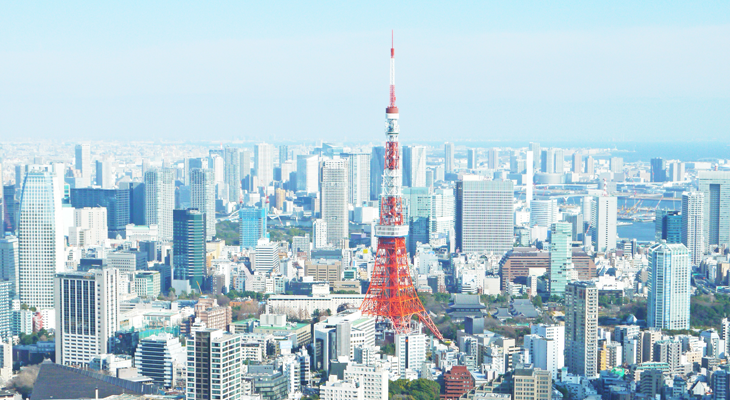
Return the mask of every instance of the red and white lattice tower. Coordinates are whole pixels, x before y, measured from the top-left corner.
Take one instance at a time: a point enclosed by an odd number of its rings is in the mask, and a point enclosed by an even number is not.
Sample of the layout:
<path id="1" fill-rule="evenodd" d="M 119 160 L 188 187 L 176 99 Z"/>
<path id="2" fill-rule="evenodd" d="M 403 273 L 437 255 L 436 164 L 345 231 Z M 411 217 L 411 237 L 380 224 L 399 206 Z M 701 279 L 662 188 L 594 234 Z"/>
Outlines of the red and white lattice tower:
<path id="1" fill-rule="evenodd" d="M 412 329 L 411 321 L 415 315 L 439 340 L 444 339 L 425 310 L 417 294 L 411 278 L 405 241 L 409 228 L 403 217 L 401 189 L 401 175 L 399 159 L 398 127 L 399 111 L 396 105 L 394 69 L 394 48 L 391 46 L 390 77 L 390 103 L 386 110 L 386 140 L 385 159 L 380 207 L 380 220 L 374 231 L 378 241 L 375 264 L 372 274 L 367 295 L 360 308 L 364 315 L 376 316 L 380 320 L 388 320 L 396 334 L 411 333 Z"/>

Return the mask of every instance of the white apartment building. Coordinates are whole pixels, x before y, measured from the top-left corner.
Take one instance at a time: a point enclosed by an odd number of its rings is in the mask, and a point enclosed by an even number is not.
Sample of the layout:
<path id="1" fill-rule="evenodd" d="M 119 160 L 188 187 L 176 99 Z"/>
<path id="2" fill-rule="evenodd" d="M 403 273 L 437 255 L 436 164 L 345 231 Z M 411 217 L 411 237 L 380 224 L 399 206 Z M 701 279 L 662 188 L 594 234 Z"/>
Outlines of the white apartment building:
<path id="1" fill-rule="evenodd" d="M 422 365 L 426 359 L 426 354 L 428 347 L 428 337 L 423 334 L 396 334 L 394 339 L 396 360 L 396 371 L 401 378 L 405 380 L 407 370 L 420 372 Z"/>
<path id="2" fill-rule="evenodd" d="M 73 246 L 85 247 L 86 246 L 101 246 L 108 237 L 107 214 L 107 209 L 104 207 L 87 207 L 85 208 L 74 209 L 74 226 L 69 228 L 69 244 Z"/>

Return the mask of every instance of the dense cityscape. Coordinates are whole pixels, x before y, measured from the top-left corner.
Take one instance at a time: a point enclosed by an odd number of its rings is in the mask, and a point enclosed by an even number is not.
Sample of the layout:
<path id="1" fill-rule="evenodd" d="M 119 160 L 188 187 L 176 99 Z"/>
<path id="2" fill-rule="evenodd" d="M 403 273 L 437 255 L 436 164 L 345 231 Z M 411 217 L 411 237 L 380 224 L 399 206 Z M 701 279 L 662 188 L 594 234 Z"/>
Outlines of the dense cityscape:
<path id="1" fill-rule="evenodd" d="M 382 82 L 385 130 L 357 140 L 328 141 L 305 135 L 297 141 L 262 135 L 232 141 L 211 135 L 192 140 L 57 139 L 37 140 L 2 134 L 0 147 L 0 400 L 437 400 L 730 400 L 730 158 L 663 150 L 661 146 L 641 150 L 627 144 L 568 144 L 553 140 L 480 142 L 443 134 L 438 141 L 423 140 L 399 114 L 409 114 L 409 102 L 396 100 L 396 41 L 390 33 L 389 88 Z"/>

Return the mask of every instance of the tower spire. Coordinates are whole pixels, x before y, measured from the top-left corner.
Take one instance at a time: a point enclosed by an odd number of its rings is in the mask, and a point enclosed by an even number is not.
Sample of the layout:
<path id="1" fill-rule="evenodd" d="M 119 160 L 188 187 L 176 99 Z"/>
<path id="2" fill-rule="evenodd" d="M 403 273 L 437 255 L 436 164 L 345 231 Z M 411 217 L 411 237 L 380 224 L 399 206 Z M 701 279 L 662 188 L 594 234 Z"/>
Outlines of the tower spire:
<path id="1" fill-rule="evenodd" d="M 399 141 L 398 109 L 395 102 L 394 61 L 394 47 L 391 47 L 390 76 L 390 103 L 386 110 L 386 140 L 382 190 L 380 201 L 380 222 L 375 228 L 377 243 L 374 267 L 371 276 L 368 292 L 360 308 L 364 315 L 370 315 L 389 322 L 396 334 L 406 334 L 413 332 L 412 317 L 416 316 L 437 338 L 444 339 L 427 313 L 417 294 L 411 277 L 405 241 L 409 228 L 403 217 L 401 186 L 401 179 Z"/>

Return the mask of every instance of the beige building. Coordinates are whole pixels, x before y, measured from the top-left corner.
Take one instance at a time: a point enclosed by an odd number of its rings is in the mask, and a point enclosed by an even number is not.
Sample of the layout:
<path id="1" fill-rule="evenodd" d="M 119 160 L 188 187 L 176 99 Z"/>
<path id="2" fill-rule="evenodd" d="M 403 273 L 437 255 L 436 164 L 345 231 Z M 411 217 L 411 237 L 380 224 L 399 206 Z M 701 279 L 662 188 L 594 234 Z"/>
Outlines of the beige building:
<path id="1" fill-rule="evenodd" d="M 208 329 L 218 329 L 227 331 L 229 326 L 232 322 L 232 312 L 231 307 L 227 306 L 225 307 L 219 306 L 216 299 L 205 297 L 199 299 L 194 309 L 196 319 L 200 319 Z"/>
<path id="2" fill-rule="evenodd" d="M 513 377 L 513 384 L 514 382 L 512 397 L 515 400 L 550 400 L 552 391 L 552 375 L 550 371 L 538 369 L 515 369 Z"/>
<path id="3" fill-rule="evenodd" d="M 328 260 L 319 259 L 321 260 L 310 260 L 305 263 L 305 276 L 312 276 L 314 281 L 325 281 L 333 283 L 341 280 L 342 272 L 342 266 L 340 261 Z"/>

